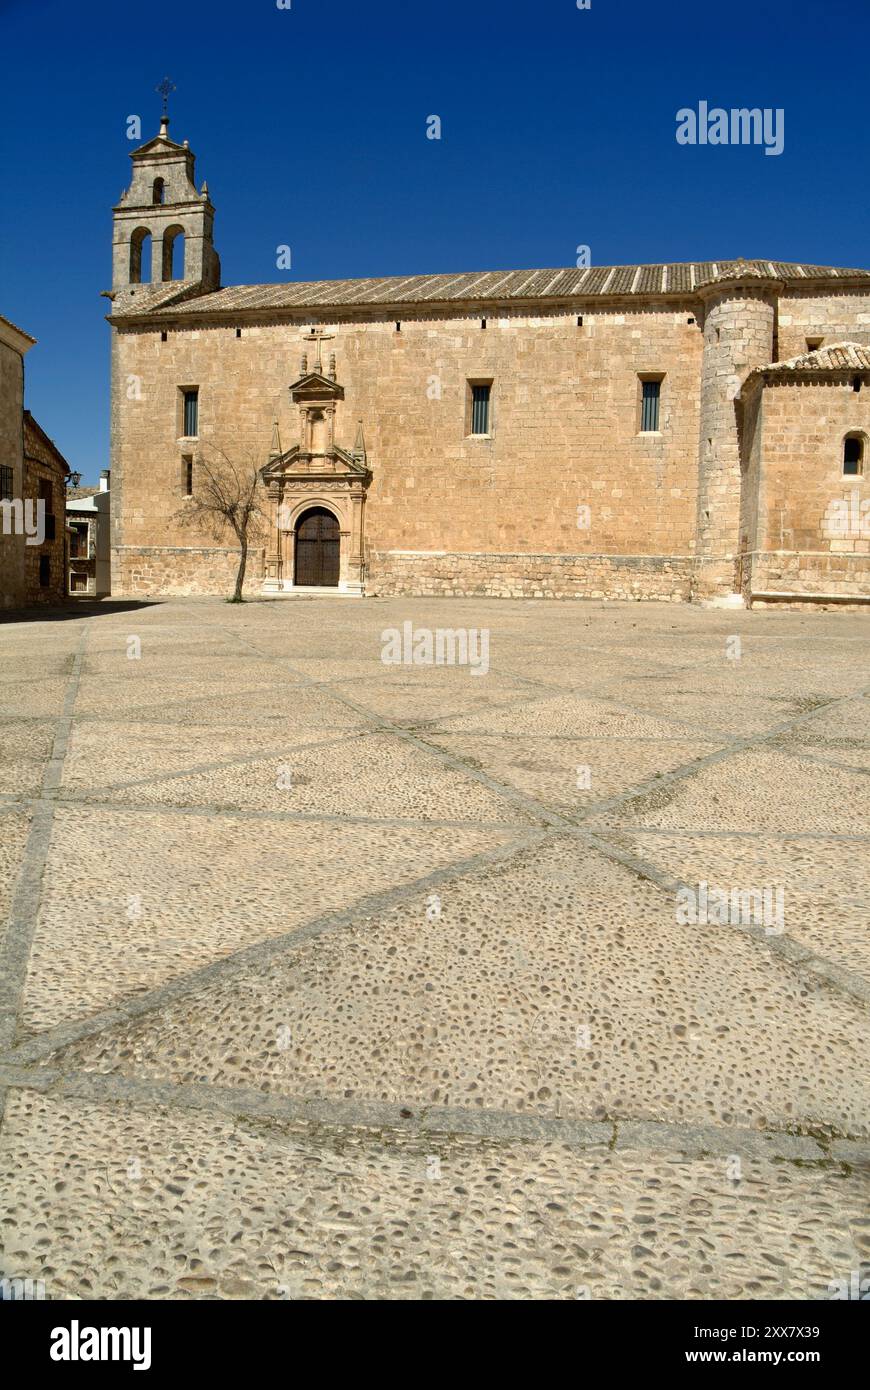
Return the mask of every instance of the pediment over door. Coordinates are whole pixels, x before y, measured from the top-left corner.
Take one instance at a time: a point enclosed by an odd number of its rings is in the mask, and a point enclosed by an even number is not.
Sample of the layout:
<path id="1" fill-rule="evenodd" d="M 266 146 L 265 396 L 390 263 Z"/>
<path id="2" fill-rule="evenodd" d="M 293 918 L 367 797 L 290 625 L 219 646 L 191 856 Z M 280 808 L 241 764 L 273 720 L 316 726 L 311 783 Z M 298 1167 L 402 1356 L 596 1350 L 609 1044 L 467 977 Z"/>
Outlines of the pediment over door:
<path id="1" fill-rule="evenodd" d="M 357 456 L 356 451 L 352 453 L 335 444 L 322 450 L 304 449 L 298 443 L 282 454 L 272 457 L 260 472 L 265 485 L 271 489 L 297 480 L 322 481 L 327 482 L 342 478 L 349 484 L 367 485 L 370 475 L 366 463 Z"/>

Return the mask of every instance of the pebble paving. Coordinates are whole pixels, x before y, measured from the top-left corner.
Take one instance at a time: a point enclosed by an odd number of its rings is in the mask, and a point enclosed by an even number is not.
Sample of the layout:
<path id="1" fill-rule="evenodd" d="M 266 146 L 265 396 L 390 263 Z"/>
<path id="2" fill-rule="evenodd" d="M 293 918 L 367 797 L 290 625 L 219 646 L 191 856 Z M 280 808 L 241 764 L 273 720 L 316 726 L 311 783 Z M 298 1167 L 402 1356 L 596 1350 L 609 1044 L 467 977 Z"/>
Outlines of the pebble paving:
<path id="1" fill-rule="evenodd" d="M 866 614 L 716 611 L 667 604 L 405 600 L 103 603 L 55 615 L 19 615 L 0 626 L 0 1278 L 43 1279 L 48 1299 L 822 1299 L 870 1261 L 870 913 L 870 668 Z M 382 632 L 408 621 L 419 628 L 487 628 L 490 667 L 385 665 Z M 739 904 L 779 903 L 770 918 L 685 912 L 718 888 Z"/>

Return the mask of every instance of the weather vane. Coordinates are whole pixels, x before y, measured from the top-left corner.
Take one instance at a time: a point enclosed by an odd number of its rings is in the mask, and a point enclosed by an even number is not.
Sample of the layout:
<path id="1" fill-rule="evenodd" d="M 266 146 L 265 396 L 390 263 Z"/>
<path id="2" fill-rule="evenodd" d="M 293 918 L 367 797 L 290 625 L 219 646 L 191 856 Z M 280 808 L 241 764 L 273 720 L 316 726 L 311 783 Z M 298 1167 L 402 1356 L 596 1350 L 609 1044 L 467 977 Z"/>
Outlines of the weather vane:
<path id="1" fill-rule="evenodd" d="M 169 95 L 176 90 L 176 87 L 168 77 L 164 77 L 161 83 L 154 89 L 158 94 L 162 96 L 163 104 L 162 114 L 164 118 L 168 118 L 168 103 Z"/>

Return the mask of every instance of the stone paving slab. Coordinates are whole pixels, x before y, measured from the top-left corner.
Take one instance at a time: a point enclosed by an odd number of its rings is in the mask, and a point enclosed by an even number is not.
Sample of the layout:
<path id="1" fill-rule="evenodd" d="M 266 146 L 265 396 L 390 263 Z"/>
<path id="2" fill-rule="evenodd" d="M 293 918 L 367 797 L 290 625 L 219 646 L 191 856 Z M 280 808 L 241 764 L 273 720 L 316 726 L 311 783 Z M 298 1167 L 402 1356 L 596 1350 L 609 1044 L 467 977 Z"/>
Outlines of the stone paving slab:
<path id="1" fill-rule="evenodd" d="M 597 801 L 625 792 L 638 784 L 688 766 L 715 751 L 722 744 L 672 739 L 597 738 L 585 740 L 568 738 L 524 737 L 520 734 L 491 736 L 447 733 L 441 730 L 425 732 L 426 741 L 549 807 L 553 807 L 570 817 L 587 814 Z"/>
<path id="2" fill-rule="evenodd" d="M 46 869 L 47 881 L 36 928 L 22 1005 L 22 1023 L 28 1034 L 111 1006 L 247 948 L 348 908 L 364 896 L 412 884 L 458 860 L 509 842 L 516 832 L 467 826 L 366 826 L 318 821 L 235 820 L 228 817 L 159 815 L 147 810 L 62 806 L 56 810 Z M 124 843 L 124 856 L 112 860 L 111 844 Z"/>
<path id="3" fill-rule="evenodd" d="M 0 921 L 5 923 L 11 907 L 13 892 L 23 859 L 30 825 L 30 817 L 28 813 L 0 803 Z"/>
<path id="4" fill-rule="evenodd" d="M 256 1088 L 283 1095 L 475 1107 L 600 1120 L 633 1118 L 783 1129 L 799 1125 L 845 1135 L 867 1135 L 866 1077 L 870 1072 L 866 1014 L 855 1002 L 805 984 L 790 967 L 732 928 L 678 926 L 672 896 L 568 836 L 458 876 L 447 876 L 438 890 L 437 917 L 423 896 L 356 922 L 262 964 L 255 963 L 160 1010 L 105 1030 L 52 1060 L 64 1068 Z"/>
<path id="5" fill-rule="evenodd" d="M 819 834 L 803 837 L 744 835 L 649 832 L 633 834 L 625 828 L 609 837 L 642 860 L 646 859 L 680 883 L 751 887 L 778 886 L 783 890 L 783 930 L 795 941 L 844 968 L 858 971 L 870 984 L 870 837 L 837 839 Z"/>
<path id="6" fill-rule="evenodd" d="M 661 787 L 639 794 L 603 816 L 600 823 L 631 825 L 664 830 L 749 831 L 807 832 L 861 835 L 867 831 L 870 802 L 870 781 L 865 774 L 794 756 L 788 756 L 772 747 L 756 747 L 740 750 L 679 780 L 664 781 Z"/>

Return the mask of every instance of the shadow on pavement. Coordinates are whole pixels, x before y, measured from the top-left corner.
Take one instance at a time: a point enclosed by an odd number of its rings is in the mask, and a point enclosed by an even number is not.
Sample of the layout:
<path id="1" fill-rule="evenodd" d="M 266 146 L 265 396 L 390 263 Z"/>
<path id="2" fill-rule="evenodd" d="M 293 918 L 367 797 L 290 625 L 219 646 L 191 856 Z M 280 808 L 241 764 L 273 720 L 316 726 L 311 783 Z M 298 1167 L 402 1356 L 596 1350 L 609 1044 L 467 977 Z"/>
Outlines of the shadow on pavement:
<path id="1" fill-rule="evenodd" d="M 137 611 L 161 602 L 161 600 L 105 600 L 75 600 L 64 606 L 52 607 L 34 607 L 0 610 L 0 624 L 22 622 L 52 622 L 112 615 L 130 611 Z"/>

